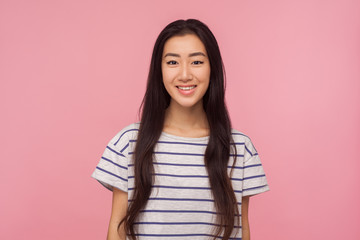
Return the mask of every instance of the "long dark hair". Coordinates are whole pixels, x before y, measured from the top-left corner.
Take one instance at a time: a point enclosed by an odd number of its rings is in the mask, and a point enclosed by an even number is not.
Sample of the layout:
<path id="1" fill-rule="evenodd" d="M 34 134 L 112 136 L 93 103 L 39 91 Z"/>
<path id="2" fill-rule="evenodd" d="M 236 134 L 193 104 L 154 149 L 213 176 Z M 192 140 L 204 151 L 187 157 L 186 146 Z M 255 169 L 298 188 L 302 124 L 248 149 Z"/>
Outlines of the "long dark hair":
<path id="1" fill-rule="evenodd" d="M 189 34 L 194 34 L 199 37 L 206 49 L 210 63 L 210 80 L 208 89 L 203 98 L 203 106 L 206 114 L 210 129 L 210 135 L 207 147 L 205 153 L 205 164 L 208 174 L 217 213 L 217 220 L 218 226 L 214 230 L 215 238 L 221 236 L 225 239 L 229 239 L 232 233 L 235 224 L 239 224 L 239 211 L 236 199 L 228 173 L 228 162 L 231 153 L 236 159 L 236 149 L 232 139 L 231 130 L 231 125 L 225 102 L 225 73 L 219 48 L 216 39 L 208 27 L 203 23 L 194 19 L 178 20 L 167 25 L 158 36 L 153 50 L 147 84 L 146 92 L 141 105 L 141 120 L 134 155 L 134 164 L 135 186 L 132 199 L 129 204 L 128 210 L 126 215 L 119 225 L 124 222 L 125 232 L 130 235 L 133 240 L 136 240 L 136 232 L 134 228 L 134 224 L 141 210 L 145 207 L 152 190 L 154 168 L 153 165 L 153 151 L 161 134 L 163 127 L 166 108 L 169 106 L 171 98 L 163 84 L 161 64 L 163 51 L 165 42 L 171 37 Z"/>

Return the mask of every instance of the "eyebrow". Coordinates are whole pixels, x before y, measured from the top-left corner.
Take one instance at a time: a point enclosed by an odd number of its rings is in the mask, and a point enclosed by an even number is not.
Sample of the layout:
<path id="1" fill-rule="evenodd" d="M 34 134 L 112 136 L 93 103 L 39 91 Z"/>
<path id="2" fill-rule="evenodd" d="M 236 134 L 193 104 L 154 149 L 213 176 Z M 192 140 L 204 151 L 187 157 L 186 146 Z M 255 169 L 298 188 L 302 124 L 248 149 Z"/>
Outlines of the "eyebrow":
<path id="1" fill-rule="evenodd" d="M 187 56 L 189 57 L 198 56 L 202 56 L 206 57 L 206 55 L 204 53 L 200 52 L 193 52 L 195 53 L 191 53 Z M 164 58 L 168 56 L 179 57 L 180 57 L 180 55 L 175 53 L 169 53 L 165 54 Z"/>

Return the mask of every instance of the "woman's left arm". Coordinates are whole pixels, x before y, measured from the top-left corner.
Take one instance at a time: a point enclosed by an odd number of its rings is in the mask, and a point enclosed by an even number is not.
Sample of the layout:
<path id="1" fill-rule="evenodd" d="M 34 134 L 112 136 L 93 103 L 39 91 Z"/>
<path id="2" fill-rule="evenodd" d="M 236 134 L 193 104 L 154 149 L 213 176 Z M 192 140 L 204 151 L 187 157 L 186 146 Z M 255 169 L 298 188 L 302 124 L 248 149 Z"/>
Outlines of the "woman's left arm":
<path id="1" fill-rule="evenodd" d="M 247 196 L 242 198 L 241 210 L 242 228 L 242 240 L 250 240 L 250 232 L 248 214 L 249 204 L 250 196 Z"/>

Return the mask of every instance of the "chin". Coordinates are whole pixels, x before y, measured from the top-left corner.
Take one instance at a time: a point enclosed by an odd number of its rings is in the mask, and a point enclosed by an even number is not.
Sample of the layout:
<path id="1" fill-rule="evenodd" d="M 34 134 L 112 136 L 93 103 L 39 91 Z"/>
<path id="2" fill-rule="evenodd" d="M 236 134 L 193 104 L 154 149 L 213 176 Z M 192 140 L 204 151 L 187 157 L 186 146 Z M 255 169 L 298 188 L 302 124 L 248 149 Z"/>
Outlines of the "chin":
<path id="1" fill-rule="evenodd" d="M 176 105 L 180 106 L 178 107 L 187 108 L 193 108 L 197 106 L 198 105 L 202 105 L 202 102 L 201 101 L 197 102 L 189 101 L 176 101 Z"/>

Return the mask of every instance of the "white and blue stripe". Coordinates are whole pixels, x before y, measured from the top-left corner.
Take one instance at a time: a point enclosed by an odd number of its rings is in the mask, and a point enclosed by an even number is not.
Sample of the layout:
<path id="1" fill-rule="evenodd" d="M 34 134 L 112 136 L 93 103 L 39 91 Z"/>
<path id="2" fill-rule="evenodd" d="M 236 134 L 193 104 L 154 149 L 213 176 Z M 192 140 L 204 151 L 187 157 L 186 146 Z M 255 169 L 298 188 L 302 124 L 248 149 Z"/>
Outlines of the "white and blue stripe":
<path id="1" fill-rule="evenodd" d="M 215 220 L 216 214 L 214 203 L 207 173 L 204 163 L 204 155 L 209 137 L 195 138 L 188 138 L 162 133 L 154 151 L 154 174 L 155 180 L 152 193 L 145 208 L 141 213 L 136 225 L 139 240 L 153 239 L 208 239 L 214 235 L 212 231 L 216 224 Z M 134 189 L 134 170 L 133 155 L 135 147 L 139 124 L 135 123 L 128 126 L 118 133 L 108 144 L 92 176 L 110 190 L 115 187 L 128 193 L 129 202 L 132 202 L 132 193 Z M 233 169 L 232 166 L 234 155 L 230 156 L 228 167 L 228 174 L 232 170 L 231 179 L 239 207 L 241 207 L 241 200 L 243 196 L 254 195 L 269 190 L 265 174 L 259 156 L 250 139 L 245 135 L 233 129 L 234 144 L 237 148 L 236 163 Z M 234 239 L 241 239 L 241 225 L 234 227 Z"/>

